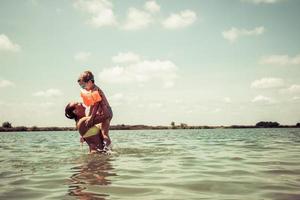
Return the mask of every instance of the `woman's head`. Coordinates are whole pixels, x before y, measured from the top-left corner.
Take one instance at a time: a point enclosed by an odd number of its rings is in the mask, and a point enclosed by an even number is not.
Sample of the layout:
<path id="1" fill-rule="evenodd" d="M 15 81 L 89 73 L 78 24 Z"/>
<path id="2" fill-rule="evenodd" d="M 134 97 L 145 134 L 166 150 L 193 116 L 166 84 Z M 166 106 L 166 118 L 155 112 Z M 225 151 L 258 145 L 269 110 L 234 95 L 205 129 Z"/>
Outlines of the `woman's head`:
<path id="1" fill-rule="evenodd" d="M 67 105 L 65 109 L 65 116 L 70 119 L 75 119 L 75 121 L 76 121 L 85 116 L 85 107 L 80 103 L 76 102 L 72 102 L 68 104 Z"/>

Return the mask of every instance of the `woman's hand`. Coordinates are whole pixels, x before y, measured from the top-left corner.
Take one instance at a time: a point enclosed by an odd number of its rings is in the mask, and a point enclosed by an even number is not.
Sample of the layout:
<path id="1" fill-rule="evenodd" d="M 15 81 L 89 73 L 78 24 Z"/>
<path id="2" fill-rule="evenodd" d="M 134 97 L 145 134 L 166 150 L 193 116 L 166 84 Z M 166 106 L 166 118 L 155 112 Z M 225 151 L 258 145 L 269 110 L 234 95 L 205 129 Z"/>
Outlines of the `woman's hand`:
<path id="1" fill-rule="evenodd" d="M 88 117 L 85 121 L 85 122 L 86 127 L 90 127 L 94 124 L 92 124 L 93 120 L 92 121 L 91 117 Z"/>
<path id="2" fill-rule="evenodd" d="M 84 141 L 85 141 L 83 137 L 81 135 L 80 139 L 80 143 L 84 143 Z"/>

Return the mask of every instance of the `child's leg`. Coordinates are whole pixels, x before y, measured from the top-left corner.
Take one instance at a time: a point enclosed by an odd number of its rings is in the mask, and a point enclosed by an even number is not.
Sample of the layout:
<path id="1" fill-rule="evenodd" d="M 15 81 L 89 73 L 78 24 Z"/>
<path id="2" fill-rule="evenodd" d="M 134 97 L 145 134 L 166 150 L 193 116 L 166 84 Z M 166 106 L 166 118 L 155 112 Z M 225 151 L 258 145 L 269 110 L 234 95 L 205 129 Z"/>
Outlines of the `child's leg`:
<path id="1" fill-rule="evenodd" d="M 105 144 L 106 142 L 106 146 L 108 146 L 112 143 L 111 142 L 109 135 L 110 121 L 112 119 L 108 119 L 104 121 L 103 121 L 101 125 L 101 130 L 104 142 Z"/>

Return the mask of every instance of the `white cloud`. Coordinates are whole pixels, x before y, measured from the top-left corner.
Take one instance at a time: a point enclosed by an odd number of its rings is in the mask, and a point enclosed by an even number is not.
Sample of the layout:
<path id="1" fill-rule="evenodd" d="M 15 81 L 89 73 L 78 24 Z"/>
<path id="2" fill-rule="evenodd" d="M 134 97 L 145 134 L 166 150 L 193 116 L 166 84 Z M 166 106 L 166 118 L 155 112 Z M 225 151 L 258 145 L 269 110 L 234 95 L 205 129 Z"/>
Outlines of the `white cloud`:
<path id="1" fill-rule="evenodd" d="M 154 0 L 150 0 L 146 1 L 142 9 L 132 8 L 134 7 L 129 8 L 127 14 L 126 18 L 123 23 L 118 22 L 113 9 L 113 3 L 109 0 L 75 0 L 73 4 L 74 8 L 82 11 L 87 14 L 88 14 L 89 18 L 87 24 L 97 28 L 105 26 L 113 26 L 129 31 L 142 29 L 147 28 L 150 24 L 154 24 L 154 22 L 158 22 L 160 20 L 153 15 L 160 11 L 160 5 Z M 196 13 L 190 10 L 185 10 L 178 13 L 172 14 L 166 19 L 161 22 L 163 26 L 168 29 L 176 29 L 185 27 L 189 26 L 195 22 L 197 18 Z"/>
<path id="2" fill-rule="evenodd" d="M 141 84 L 152 81 L 158 81 L 162 82 L 164 88 L 169 88 L 174 85 L 174 81 L 177 77 L 177 68 L 175 64 L 168 60 L 142 60 L 136 63 L 132 63 L 122 67 L 120 66 L 116 66 L 109 68 L 107 68 L 100 72 L 99 77 L 103 82 L 112 83 L 136 83 Z"/>
<path id="3" fill-rule="evenodd" d="M 158 109 L 163 107 L 163 104 L 161 103 L 156 102 L 152 102 L 151 104 L 150 102 L 148 106 L 151 108 L 153 108 Z"/>
<path id="4" fill-rule="evenodd" d="M 172 88 L 175 84 L 173 80 L 169 80 L 171 81 L 164 81 L 163 86 L 165 88 Z"/>
<path id="5" fill-rule="evenodd" d="M 0 52 L 1 50 L 6 51 L 17 52 L 21 50 L 19 49 L 21 49 L 19 45 L 12 42 L 5 34 L 1 34 L 0 37 Z"/>
<path id="6" fill-rule="evenodd" d="M 300 97 L 298 96 L 296 96 L 291 99 L 295 101 L 296 101 L 300 100 Z"/>
<path id="7" fill-rule="evenodd" d="M 38 102 L 40 103 L 34 102 L 23 102 L 22 101 L 21 106 L 29 107 L 27 108 L 32 107 L 39 107 L 41 109 L 47 109 L 51 107 L 54 107 L 55 105 L 55 103 L 51 102 Z"/>
<path id="8" fill-rule="evenodd" d="M 45 97 L 49 97 L 60 96 L 63 94 L 60 90 L 56 89 L 49 89 L 45 91 L 39 91 L 34 93 L 33 96 Z"/>
<path id="9" fill-rule="evenodd" d="M 138 30 L 144 28 L 145 28 L 152 23 L 153 23 L 153 19 L 151 15 L 148 13 L 144 11 L 136 9 L 137 8 L 130 8 L 128 12 L 126 21 L 122 28 L 126 30 Z"/>
<path id="10" fill-rule="evenodd" d="M 104 11 L 93 16 L 87 23 L 97 28 L 99 27 L 108 26 L 112 26 L 116 25 L 117 22 L 115 20 L 114 15 L 112 10 L 107 9 L 107 10 Z"/>
<path id="11" fill-rule="evenodd" d="M 219 108 L 215 108 L 215 109 L 211 111 L 214 113 L 218 113 L 222 110 Z"/>
<path id="12" fill-rule="evenodd" d="M 284 81 L 280 78 L 266 77 L 268 78 L 264 78 L 257 80 L 256 79 L 253 83 L 252 81 L 251 87 L 253 88 L 262 89 L 272 88 L 276 88 L 284 86 Z"/>
<path id="13" fill-rule="evenodd" d="M 146 10 L 152 13 L 159 12 L 160 10 L 160 6 L 155 2 L 157 1 L 148 1 L 144 4 L 146 5 L 144 6 Z"/>
<path id="14" fill-rule="evenodd" d="M 223 37 L 231 42 L 235 42 L 238 38 L 245 36 L 257 36 L 263 34 L 265 31 L 265 29 L 262 25 L 261 27 L 257 27 L 251 30 L 244 29 L 240 29 L 233 27 L 229 30 L 225 31 L 222 32 Z"/>
<path id="15" fill-rule="evenodd" d="M 197 17 L 196 13 L 190 10 L 184 10 L 177 14 L 172 14 L 166 19 L 162 22 L 162 24 L 165 28 L 170 29 L 176 29 L 186 27 L 191 25 L 196 21 Z"/>
<path id="16" fill-rule="evenodd" d="M 0 80 L 0 88 L 8 87 L 16 85 L 14 83 L 8 80 Z"/>
<path id="17" fill-rule="evenodd" d="M 262 95 L 258 95 L 260 96 L 256 96 L 252 101 L 254 103 L 262 103 L 269 104 L 274 102 L 274 100 L 269 97 L 266 97 Z"/>
<path id="18" fill-rule="evenodd" d="M 47 108 L 55 106 L 55 103 L 51 102 L 44 102 L 37 104 L 43 108 Z"/>
<path id="19" fill-rule="evenodd" d="M 116 25 L 117 23 L 113 10 L 113 5 L 110 1 L 106 0 L 77 0 L 74 4 L 73 3 L 74 7 L 87 13 L 91 15 L 91 17 L 88 21 L 88 25 L 89 24 L 95 27 L 112 26 Z"/>
<path id="20" fill-rule="evenodd" d="M 248 2 L 256 4 L 270 4 L 277 3 L 282 1 L 284 0 L 243 0 L 241 1 Z"/>
<path id="21" fill-rule="evenodd" d="M 123 93 L 117 93 L 115 94 L 110 97 L 109 96 L 110 104 L 113 106 L 117 106 L 122 105 L 124 101 L 124 97 Z"/>
<path id="22" fill-rule="evenodd" d="M 264 64 L 279 65 L 283 65 L 281 66 L 288 65 L 300 65 L 300 54 L 293 57 L 291 57 L 287 55 L 274 55 L 263 57 L 260 62 L 260 64 Z"/>
<path id="23" fill-rule="evenodd" d="M 75 54 L 74 59 L 77 61 L 84 62 L 88 60 L 91 54 L 90 52 L 79 52 Z"/>
<path id="24" fill-rule="evenodd" d="M 300 85 L 295 84 L 293 85 L 292 85 L 287 89 L 288 91 L 289 92 L 293 94 L 297 94 L 300 93 Z"/>
<path id="25" fill-rule="evenodd" d="M 132 52 L 129 52 L 123 53 L 122 52 L 117 55 L 113 57 L 112 56 L 112 61 L 115 63 L 129 63 L 136 62 L 140 61 L 140 56 Z"/>
<path id="26" fill-rule="evenodd" d="M 296 84 L 294 84 L 286 88 L 280 90 L 279 92 L 284 95 L 297 95 L 297 97 L 299 93 L 300 95 L 300 85 Z"/>
<path id="27" fill-rule="evenodd" d="M 117 100 L 118 101 L 124 99 L 124 97 L 123 93 L 117 93 L 110 97 L 111 100 Z"/>
<path id="28" fill-rule="evenodd" d="M 232 102 L 231 98 L 227 97 L 226 96 L 223 100 L 225 101 L 223 102 L 230 103 Z"/>

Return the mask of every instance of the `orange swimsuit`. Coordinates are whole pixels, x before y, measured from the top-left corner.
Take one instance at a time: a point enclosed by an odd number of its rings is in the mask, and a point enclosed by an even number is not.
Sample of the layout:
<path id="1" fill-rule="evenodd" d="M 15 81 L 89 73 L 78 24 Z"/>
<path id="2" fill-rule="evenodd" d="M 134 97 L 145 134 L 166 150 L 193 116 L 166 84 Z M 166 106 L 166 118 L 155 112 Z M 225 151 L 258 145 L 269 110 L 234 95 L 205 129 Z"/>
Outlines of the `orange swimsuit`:
<path id="1" fill-rule="evenodd" d="M 101 101 L 102 99 L 98 91 L 89 91 L 83 90 L 85 91 L 81 91 L 81 96 L 83 100 L 83 102 L 86 106 L 90 106 L 95 104 L 97 102 Z"/>

